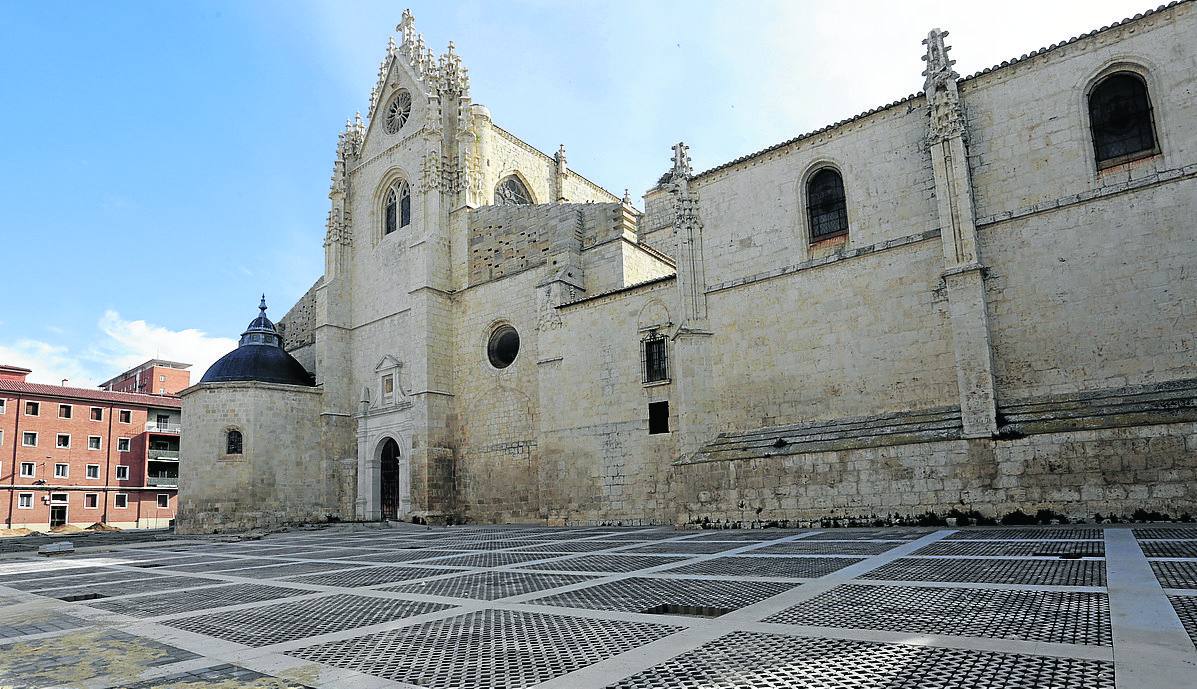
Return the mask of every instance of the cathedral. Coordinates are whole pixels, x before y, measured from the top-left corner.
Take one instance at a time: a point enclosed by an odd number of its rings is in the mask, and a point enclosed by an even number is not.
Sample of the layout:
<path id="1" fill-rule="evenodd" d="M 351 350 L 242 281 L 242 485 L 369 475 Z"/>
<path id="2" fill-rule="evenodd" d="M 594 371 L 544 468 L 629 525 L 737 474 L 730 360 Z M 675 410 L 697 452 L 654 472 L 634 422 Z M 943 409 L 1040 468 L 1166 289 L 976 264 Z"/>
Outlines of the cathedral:
<path id="1" fill-rule="evenodd" d="M 1086 519 L 1145 511 L 1181 517 L 1197 510 L 1197 3 L 1182 0 L 962 77 L 955 71 L 946 30 L 927 33 L 918 93 L 703 171 L 693 170 L 685 143 L 661 148 L 664 173 L 639 203 L 601 188 L 567 163 L 565 149 L 544 153 L 500 126 L 492 112 L 471 100 L 468 73 L 454 47 L 435 55 L 406 11 L 386 49 L 366 116 L 349 120 L 337 143 L 329 195 L 324 272 L 276 324 L 263 300 L 236 348 L 184 392 L 179 531 L 198 533 L 327 521 L 396 520 L 459 523 L 754 525 L 913 518 L 931 513 L 997 518 L 1019 513 Z"/>

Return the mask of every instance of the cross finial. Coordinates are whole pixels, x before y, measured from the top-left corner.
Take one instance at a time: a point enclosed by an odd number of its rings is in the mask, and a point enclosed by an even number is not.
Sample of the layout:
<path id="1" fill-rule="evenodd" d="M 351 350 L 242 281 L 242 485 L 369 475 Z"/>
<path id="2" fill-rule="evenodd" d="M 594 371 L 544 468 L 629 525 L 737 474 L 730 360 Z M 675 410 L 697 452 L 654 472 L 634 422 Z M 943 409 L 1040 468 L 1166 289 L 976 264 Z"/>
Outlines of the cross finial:
<path id="1" fill-rule="evenodd" d="M 264 314 L 267 309 L 265 295 L 263 292 L 260 303 L 259 308 Z"/>
<path id="2" fill-rule="evenodd" d="M 621 202 L 625 205 L 630 206 L 632 205 L 632 200 L 630 196 L 630 192 L 628 188 L 626 188 Z"/>
<path id="3" fill-rule="evenodd" d="M 673 146 L 674 155 L 673 158 L 673 177 L 679 177 L 689 178 L 691 174 L 690 159 L 688 152 L 688 147 L 684 142 L 680 142 Z"/>
<path id="4" fill-rule="evenodd" d="M 403 10 L 400 23 L 396 27 L 396 31 L 404 35 L 408 31 L 414 29 L 414 17 L 409 9 L 405 9 Z"/>

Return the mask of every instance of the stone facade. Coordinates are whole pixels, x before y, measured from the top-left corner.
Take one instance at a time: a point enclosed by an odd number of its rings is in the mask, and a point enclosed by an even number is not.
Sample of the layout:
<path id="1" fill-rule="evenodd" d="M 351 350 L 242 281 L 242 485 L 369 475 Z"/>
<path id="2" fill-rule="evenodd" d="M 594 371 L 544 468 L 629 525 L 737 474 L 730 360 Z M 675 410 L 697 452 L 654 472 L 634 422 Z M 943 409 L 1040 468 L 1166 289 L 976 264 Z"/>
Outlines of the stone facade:
<path id="1" fill-rule="evenodd" d="M 1182 1 L 961 79 L 954 71 L 945 32 L 933 30 L 924 42 L 923 92 L 695 175 L 684 145 L 674 146 L 672 167 L 646 195 L 643 213 L 574 172 L 561 151 L 543 154 L 495 124 L 488 110 L 470 100 L 466 72 L 453 48 L 438 57 L 425 47 L 408 12 L 386 52 L 367 117 L 348 122 L 338 144 L 331 188 L 324 275 L 282 321 L 287 347 L 318 379 L 287 412 L 300 431 L 273 436 L 337 488 L 298 485 L 276 508 L 296 518 L 377 519 L 381 516 L 482 521 L 623 522 L 759 522 L 973 510 L 992 516 L 1044 508 L 1076 516 L 1147 509 L 1178 514 L 1197 509 L 1196 293 L 1192 268 L 1197 252 L 1197 11 Z M 1096 83 L 1114 72 L 1139 75 L 1150 93 L 1158 149 L 1120 165 L 1100 166 L 1095 156 L 1087 102 Z M 848 232 L 815 239 L 807 184 L 827 167 L 842 176 Z M 401 180 L 411 185 L 410 222 L 386 233 L 386 191 Z M 487 356 L 490 335 L 506 325 L 519 333 L 519 352 L 507 367 L 496 367 Z M 644 341 L 665 337 L 668 375 L 647 381 Z M 495 206 L 497 185 L 517 179 L 531 204 Z M 667 402 L 667 433 L 649 433 L 649 404 Z M 398 479 L 381 465 L 390 440 L 400 449 Z M 224 405 L 241 402 L 212 398 L 215 429 Z"/>

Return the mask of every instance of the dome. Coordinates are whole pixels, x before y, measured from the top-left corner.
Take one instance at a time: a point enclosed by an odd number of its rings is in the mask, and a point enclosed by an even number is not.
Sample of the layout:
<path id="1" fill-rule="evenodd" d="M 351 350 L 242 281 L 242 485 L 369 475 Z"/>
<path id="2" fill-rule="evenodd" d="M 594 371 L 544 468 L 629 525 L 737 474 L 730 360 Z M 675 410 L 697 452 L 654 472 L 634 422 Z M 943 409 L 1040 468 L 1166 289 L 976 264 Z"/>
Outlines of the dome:
<path id="1" fill-rule="evenodd" d="M 215 362 L 201 378 L 200 383 L 251 381 L 310 386 L 314 385 L 312 377 L 297 360 L 284 350 L 275 326 L 266 315 L 267 306 L 263 295 L 258 316 L 253 319 L 241 337 L 238 347 Z"/>

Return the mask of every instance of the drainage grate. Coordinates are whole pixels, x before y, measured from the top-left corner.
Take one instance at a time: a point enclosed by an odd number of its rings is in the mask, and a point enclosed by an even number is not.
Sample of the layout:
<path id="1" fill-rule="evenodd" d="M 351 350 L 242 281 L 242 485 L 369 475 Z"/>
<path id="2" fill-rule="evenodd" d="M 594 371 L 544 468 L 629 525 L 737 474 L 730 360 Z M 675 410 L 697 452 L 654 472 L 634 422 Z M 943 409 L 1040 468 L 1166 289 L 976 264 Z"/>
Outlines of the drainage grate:
<path id="1" fill-rule="evenodd" d="M 960 687 L 985 687 L 989 689 L 1114 689 L 1114 664 L 1102 661 L 832 639 L 796 637 L 735 632 L 610 686 L 614 689 L 720 689 L 808 687 L 812 689 L 854 689 L 860 687 L 884 687 L 888 689 L 956 689 Z"/>
<path id="2" fill-rule="evenodd" d="M 1101 528 L 1087 528 L 1055 527 L 1047 526 L 1043 527 L 1011 528 L 1007 529 L 965 529 L 948 536 L 946 540 L 987 540 L 991 539 L 1008 540 L 1101 540 L 1104 536 Z"/>
<path id="3" fill-rule="evenodd" d="M 530 565 L 526 565 L 526 569 L 561 571 L 577 571 L 623 573 L 654 567 L 685 559 L 684 557 L 643 555 L 639 556 L 610 554 L 612 555 L 585 555 L 570 559 Z"/>
<path id="4" fill-rule="evenodd" d="M 307 685 L 259 673 L 239 666 L 224 664 L 184 673 L 175 674 L 130 685 L 122 685 L 129 689 L 187 689 L 203 687 L 235 687 L 239 689 L 312 689 Z"/>
<path id="5" fill-rule="evenodd" d="M 1104 586 L 1106 582 L 1104 560 L 1079 560 L 1075 561 L 918 558 L 902 558 L 863 575 L 864 579 L 951 582 L 1052 585 L 1083 586 Z"/>
<path id="6" fill-rule="evenodd" d="M 637 612 L 658 605 L 662 601 L 687 601 L 692 607 L 705 607 L 732 610 L 747 606 L 794 588 L 794 583 L 735 581 L 704 579 L 673 579 L 632 577 L 528 601 L 528 604 Z"/>
<path id="7" fill-rule="evenodd" d="M 1149 557 L 1197 558 L 1197 541 L 1139 541 L 1144 554 Z"/>
<path id="8" fill-rule="evenodd" d="M 680 631 L 680 627 L 571 617 L 506 610 L 488 609 L 362 637 L 290 651 L 286 655 L 432 689 L 487 689 L 528 687 L 565 674 Z"/>
<path id="9" fill-rule="evenodd" d="M 1169 596 L 1169 599 L 1195 647 L 1197 647 L 1197 597 L 1191 596 Z"/>
<path id="10" fill-rule="evenodd" d="M 1197 562 L 1169 561 L 1152 561 L 1151 565 L 1162 587 L 1176 589 L 1197 589 Z"/>
<path id="11" fill-rule="evenodd" d="M 144 618 L 162 616 L 226 606 L 299 596 L 309 592 L 301 590 L 254 584 L 231 584 L 204 589 L 199 593 L 185 592 L 172 592 L 107 601 L 91 606 L 121 614 Z"/>
<path id="12" fill-rule="evenodd" d="M 1108 599 L 1105 593 L 1020 591 L 982 589 L 888 586 L 851 584 L 839 586 L 808 601 L 764 619 L 775 623 L 888 631 L 1109 646 L 1112 642 Z"/>
<path id="13" fill-rule="evenodd" d="M 703 561 L 669 570 L 670 574 L 707 574 L 712 575 L 799 578 L 811 578 L 820 577 L 861 561 L 863 558 L 837 557 L 790 557 L 780 556 L 766 557 L 732 556 Z"/>
<path id="14" fill-rule="evenodd" d="M 719 617 L 733 611 L 733 608 L 722 608 L 663 603 L 641 610 L 641 614 L 713 618 Z"/>
<path id="15" fill-rule="evenodd" d="M 917 551 L 915 555 L 997 556 L 1016 556 L 1014 557 L 1077 555 L 1092 557 L 1104 557 L 1104 541 L 950 541 L 944 540 L 930 544 Z"/>
<path id="16" fill-rule="evenodd" d="M 291 578 L 285 581 L 297 583 L 344 587 L 359 587 L 445 575 L 452 573 L 456 570 L 391 566 L 378 566 Z"/>
<path id="17" fill-rule="evenodd" d="M 287 602 L 254 608 L 251 615 L 240 610 L 165 621 L 160 624 L 255 647 L 259 647 L 382 623 L 446 609 L 452 607 L 447 605 L 341 594 L 321 598 Z"/>
<path id="18" fill-rule="evenodd" d="M 430 595 L 481 600 L 495 600 L 578 583 L 591 580 L 595 577 L 563 574 L 499 571 L 487 571 L 423 582 L 384 587 L 378 590 L 402 593 Z"/>

